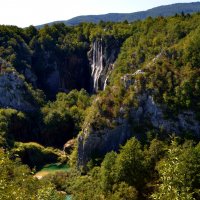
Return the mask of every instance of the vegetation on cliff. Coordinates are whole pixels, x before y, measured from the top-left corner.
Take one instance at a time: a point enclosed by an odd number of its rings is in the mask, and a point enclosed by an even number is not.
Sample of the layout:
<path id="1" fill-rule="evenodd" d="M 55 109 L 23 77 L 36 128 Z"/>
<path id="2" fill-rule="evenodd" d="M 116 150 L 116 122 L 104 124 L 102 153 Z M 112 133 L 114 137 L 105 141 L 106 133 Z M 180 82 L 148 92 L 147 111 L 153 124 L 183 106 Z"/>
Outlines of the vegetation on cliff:
<path id="1" fill-rule="evenodd" d="M 182 13 L 168 18 L 158 17 L 130 23 L 126 21 L 117 23 L 101 21 L 99 24 L 85 23 L 73 27 L 69 27 L 62 24 L 55 24 L 38 30 L 33 26 L 23 29 L 12 26 L 0 26 L 0 81 L 0 89 L 6 91 L 5 96 L 0 96 L 1 107 L 0 112 L 0 199 L 64 199 L 62 191 L 67 194 L 71 194 L 73 199 L 121 199 L 199 199 L 200 153 L 199 137 L 200 97 L 200 14 L 191 15 Z M 105 50 L 103 63 L 107 61 L 111 67 L 105 72 L 107 85 L 104 91 L 99 91 L 95 94 L 91 94 L 92 89 L 91 70 L 89 59 L 91 47 L 96 40 L 102 41 L 102 46 Z M 107 141 L 105 135 L 116 128 L 125 124 L 129 127 L 130 136 L 134 136 L 115 151 L 109 152 L 105 155 L 100 155 L 98 151 Z M 60 172 L 46 176 L 43 180 L 37 180 L 31 176 L 34 171 L 42 168 L 45 164 L 54 162 L 66 163 L 68 160 L 72 168 L 66 172 Z M 67 141 L 78 136 L 72 155 L 63 156 L 62 148 Z M 80 155 L 80 141 L 82 141 L 83 153 L 89 163 L 85 166 L 76 166 Z M 116 54 L 113 59 L 115 63 L 109 63 L 109 56 L 113 50 Z M 98 149 L 95 143 L 88 144 L 88 138 L 98 141 Z M 33 109 L 26 109 L 30 103 Z M 169 137 L 176 134 L 180 137 Z M 88 151 L 84 151 L 87 145 Z"/>

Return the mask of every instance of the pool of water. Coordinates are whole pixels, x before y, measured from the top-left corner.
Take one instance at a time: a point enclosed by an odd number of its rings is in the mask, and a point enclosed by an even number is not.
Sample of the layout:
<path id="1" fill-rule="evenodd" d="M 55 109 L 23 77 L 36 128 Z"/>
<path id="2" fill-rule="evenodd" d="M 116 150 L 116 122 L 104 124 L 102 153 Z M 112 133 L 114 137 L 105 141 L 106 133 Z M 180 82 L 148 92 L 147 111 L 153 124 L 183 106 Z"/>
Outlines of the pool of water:
<path id="1" fill-rule="evenodd" d="M 71 195 L 67 195 L 65 200 L 72 200 Z"/>
<path id="2" fill-rule="evenodd" d="M 41 170 L 37 172 L 34 176 L 38 178 L 39 179 L 40 179 L 49 174 L 52 174 L 58 172 L 65 172 L 69 171 L 69 166 L 66 164 L 57 163 L 53 163 L 51 164 L 45 165 Z"/>
<path id="3" fill-rule="evenodd" d="M 68 171 L 69 170 L 69 166 L 67 164 L 53 163 L 54 164 L 49 164 L 44 166 L 40 171 Z"/>

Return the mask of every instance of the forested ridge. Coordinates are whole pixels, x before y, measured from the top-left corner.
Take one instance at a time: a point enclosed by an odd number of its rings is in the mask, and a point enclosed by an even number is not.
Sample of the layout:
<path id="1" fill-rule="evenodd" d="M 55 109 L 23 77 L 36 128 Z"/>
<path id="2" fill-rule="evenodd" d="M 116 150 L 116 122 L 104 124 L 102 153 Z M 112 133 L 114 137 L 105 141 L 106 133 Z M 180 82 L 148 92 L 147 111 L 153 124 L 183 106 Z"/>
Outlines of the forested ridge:
<path id="1" fill-rule="evenodd" d="M 146 10 L 147 11 L 141 11 L 130 13 L 111 13 L 99 15 L 89 15 L 79 16 L 66 20 L 48 23 L 48 25 L 53 25 L 51 24 L 61 22 L 67 25 L 71 25 L 73 26 L 83 22 L 95 23 L 99 23 L 101 21 L 109 22 L 107 21 L 115 22 L 119 22 L 127 20 L 127 21 L 131 22 L 139 20 L 143 20 L 147 18 L 147 17 L 170 16 L 177 14 L 181 14 L 182 12 L 187 14 L 191 14 L 200 11 L 200 3 L 198 2 L 194 2 L 190 3 L 178 3 L 170 5 L 165 5 Z M 45 25 L 38 25 L 37 28 L 41 28 Z"/>
<path id="2" fill-rule="evenodd" d="M 0 200 L 23 199 L 53 200 L 66 198 L 90 200 L 152 199 L 170 200 L 174 199 L 187 200 L 200 198 L 200 76 L 200 13 L 191 15 L 182 13 L 167 17 L 149 17 L 143 21 L 127 22 L 129 21 L 117 22 L 82 23 L 74 27 L 60 23 L 45 26 L 39 30 L 32 26 L 23 29 L 15 26 L 0 26 L 0 157 Z M 56 163 L 69 166 L 69 170 L 49 174 L 38 180 L 34 175 L 46 165 Z M 73 145 L 68 148 L 67 141 L 72 141 Z"/>

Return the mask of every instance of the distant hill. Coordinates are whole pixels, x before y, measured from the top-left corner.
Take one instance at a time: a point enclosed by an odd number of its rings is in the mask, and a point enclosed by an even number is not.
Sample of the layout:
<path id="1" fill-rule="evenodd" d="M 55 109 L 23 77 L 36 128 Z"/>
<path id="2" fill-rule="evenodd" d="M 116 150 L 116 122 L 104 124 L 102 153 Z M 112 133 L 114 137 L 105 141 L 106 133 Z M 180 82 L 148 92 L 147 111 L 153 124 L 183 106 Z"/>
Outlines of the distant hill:
<path id="1" fill-rule="evenodd" d="M 200 2 L 194 2 L 192 3 L 180 3 L 162 6 L 157 7 L 144 11 L 137 12 L 131 13 L 112 13 L 100 15 L 92 15 L 78 16 L 68 20 L 58 21 L 47 23 L 49 25 L 56 23 L 62 22 L 67 25 L 76 25 L 82 22 L 90 22 L 97 23 L 102 20 L 103 21 L 107 21 L 118 22 L 122 21 L 127 20 L 130 22 L 147 18 L 149 16 L 153 17 L 162 16 L 171 16 L 176 14 L 177 13 L 179 14 L 183 12 L 186 13 L 190 13 L 199 12 L 200 10 Z M 37 26 L 37 28 L 41 28 L 45 24 Z"/>

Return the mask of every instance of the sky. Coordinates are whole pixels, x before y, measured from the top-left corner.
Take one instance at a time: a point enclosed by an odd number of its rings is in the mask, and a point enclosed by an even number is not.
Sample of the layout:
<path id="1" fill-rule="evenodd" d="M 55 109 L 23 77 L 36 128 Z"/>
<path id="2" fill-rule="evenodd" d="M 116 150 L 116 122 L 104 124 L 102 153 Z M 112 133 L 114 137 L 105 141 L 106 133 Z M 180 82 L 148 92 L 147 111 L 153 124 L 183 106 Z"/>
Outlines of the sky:
<path id="1" fill-rule="evenodd" d="M 30 25 L 38 25 L 50 22 L 62 20 L 66 20 L 76 16 L 83 15 L 96 14 L 117 13 L 127 13 L 146 10 L 154 7 L 162 5 L 166 5 L 176 3 L 196 2 L 198 1 L 182 0 L 1 0 L 0 11 L 0 24 L 12 25 L 16 25 L 20 27 L 26 27 Z"/>

